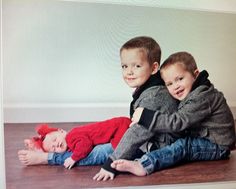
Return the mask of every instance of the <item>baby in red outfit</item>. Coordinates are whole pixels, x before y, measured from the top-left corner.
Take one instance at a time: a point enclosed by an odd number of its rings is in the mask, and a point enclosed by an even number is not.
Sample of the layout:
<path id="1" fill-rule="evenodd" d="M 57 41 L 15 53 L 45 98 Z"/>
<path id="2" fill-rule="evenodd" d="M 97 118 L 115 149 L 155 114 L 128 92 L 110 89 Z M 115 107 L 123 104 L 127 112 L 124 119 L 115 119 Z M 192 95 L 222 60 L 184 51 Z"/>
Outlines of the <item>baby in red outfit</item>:
<path id="1" fill-rule="evenodd" d="M 72 151 L 71 157 L 67 158 L 64 163 L 64 166 L 69 169 L 78 161 L 84 158 L 92 151 L 93 147 L 99 144 L 111 143 L 114 150 L 115 149 L 126 130 L 128 129 L 131 122 L 130 118 L 124 117 L 117 117 L 111 119 L 86 125 L 75 127 L 71 131 L 67 132 L 65 130 L 58 128 L 54 128 L 50 127 L 46 124 L 39 125 L 36 130 L 39 135 L 40 136 L 34 137 L 30 140 L 25 140 L 25 143 L 28 148 L 35 149 L 41 149 L 46 152 L 54 152 L 61 153 L 67 150 Z"/>

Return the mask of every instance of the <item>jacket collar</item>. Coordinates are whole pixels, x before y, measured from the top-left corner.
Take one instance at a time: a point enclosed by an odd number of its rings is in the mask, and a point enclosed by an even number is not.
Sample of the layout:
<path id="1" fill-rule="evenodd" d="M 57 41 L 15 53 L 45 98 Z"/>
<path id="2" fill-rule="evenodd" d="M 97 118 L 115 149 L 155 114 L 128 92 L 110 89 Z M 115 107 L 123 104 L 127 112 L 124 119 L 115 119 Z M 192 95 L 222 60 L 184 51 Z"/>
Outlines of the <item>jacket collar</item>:
<path id="1" fill-rule="evenodd" d="M 211 86 L 211 83 L 208 79 L 209 74 L 208 73 L 206 70 L 202 70 L 204 71 L 200 72 L 198 76 L 193 84 L 191 91 L 195 90 L 196 88 L 202 85 L 205 85 L 209 87 Z"/>
<path id="2" fill-rule="evenodd" d="M 134 112 L 133 107 L 133 106 L 136 100 L 139 98 L 143 91 L 145 91 L 145 90 L 154 86 L 164 85 L 164 81 L 162 80 L 160 75 L 160 71 L 159 71 L 155 74 L 150 76 L 150 78 L 141 86 L 134 91 L 133 96 L 132 94 L 133 99 L 130 105 L 130 114 L 131 118 Z"/>

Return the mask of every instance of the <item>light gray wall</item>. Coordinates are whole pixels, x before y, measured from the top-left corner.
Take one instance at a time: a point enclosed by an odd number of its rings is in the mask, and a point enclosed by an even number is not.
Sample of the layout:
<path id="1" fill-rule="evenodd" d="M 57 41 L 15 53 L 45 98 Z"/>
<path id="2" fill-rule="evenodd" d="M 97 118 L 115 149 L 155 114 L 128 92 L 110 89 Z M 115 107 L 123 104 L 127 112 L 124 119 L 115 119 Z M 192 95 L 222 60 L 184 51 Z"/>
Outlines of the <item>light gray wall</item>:
<path id="1" fill-rule="evenodd" d="M 211 80 L 219 90 L 223 91 L 231 107 L 236 107 L 236 91 L 233 86 L 236 72 L 236 14 L 207 12 L 201 11 L 169 9 L 166 8 L 88 3 L 57 1 L 3 0 L 2 14 L 3 18 L 3 43 L 3 87 L 4 117 L 6 122 L 30 120 L 35 116 L 52 113 L 52 109 L 48 113 L 48 108 L 53 108 L 53 112 L 64 108 L 70 112 L 73 108 L 77 108 L 75 112 L 75 118 L 60 119 L 62 114 L 57 115 L 51 121 L 89 121 L 115 115 L 115 111 L 110 111 L 109 107 L 122 107 L 121 114 L 128 114 L 128 107 L 132 90 L 128 88 L 122 80 L 119 59 L 119 48 L 126 41 L 134 36 L 143 35 L 151 36 L 157 40 L 161 46 L 163 52 L 162 61 L 173 52 L 185 50 L 191 52 L 195 57 L 200 69 L 207 69 Z M 82 109 L 88 105 L 98 107 L 94 113 L 98 115 L 99 108 L 106 107 L 108 111 L 101 117 L 93 118 L 89 116 L 84 120 L 78 115 L 78 108 Z M 30 116 L 19 114 L 30 107 L 30 113 L 36 109 L 41 110 Z M 43 116 L 36 121 L 47 121 Z M 18 120 L 14 119 L 18 116 Z"/>

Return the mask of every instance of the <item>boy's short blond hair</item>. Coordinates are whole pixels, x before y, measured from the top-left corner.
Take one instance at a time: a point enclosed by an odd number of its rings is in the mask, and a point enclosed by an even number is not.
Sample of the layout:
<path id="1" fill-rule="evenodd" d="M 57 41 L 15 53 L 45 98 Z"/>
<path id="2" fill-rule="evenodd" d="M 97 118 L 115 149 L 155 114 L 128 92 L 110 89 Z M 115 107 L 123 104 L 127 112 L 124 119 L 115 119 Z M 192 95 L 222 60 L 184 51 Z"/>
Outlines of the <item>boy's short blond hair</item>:
<path id="1" fill-rule="evenodd" d="M 161 71 L 171 65 L 178 63 L 182 64 L 185 67 L 186 71 L 190 72 L 193 76 L 196 69 L 198 69 L 197 66 L 196 62 L 194 58 L 190 53 L 186 52 L 178 52 L 169 56 L 163 63 L 160 68 L 160 71 L 163 72 Z"/>
<path id="2" fill-rule="evenodd" d="M 120 49 L 120 53 L 125 49 L 133 49 L 138 48 L 143 51 L 146 55 L 147 56 L 147 60 L 151 66 L 154 62 L 157 62 L 160 66 L 161 54 L 161 49 L 159 45 L 153 38 L 145 36 L 139 36 L 134 38 L 133 38 L 128 41 L 122 45 L 122 46 Z"/>

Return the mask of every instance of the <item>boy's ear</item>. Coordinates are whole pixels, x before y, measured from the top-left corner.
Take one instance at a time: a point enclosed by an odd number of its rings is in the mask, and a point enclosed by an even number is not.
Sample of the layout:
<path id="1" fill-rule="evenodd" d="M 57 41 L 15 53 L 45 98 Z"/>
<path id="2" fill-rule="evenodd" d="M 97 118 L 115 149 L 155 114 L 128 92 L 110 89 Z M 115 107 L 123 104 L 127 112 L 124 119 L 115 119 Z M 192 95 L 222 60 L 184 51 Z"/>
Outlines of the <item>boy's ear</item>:
<path id="1" fill-rule="evenodd" d="M 197 68 L 194 72 L 194 77 L 197 78 L 199 74 L 200 73 L 198 69 Z"/>
<path id="2" fill-rule="evenodd" d="M 152 75 L 156 74 L 159 68 L 159 63 L 158 62 L 154 62 L 152 66 L 153 72 L 152 70 Z"/>

